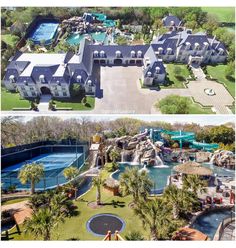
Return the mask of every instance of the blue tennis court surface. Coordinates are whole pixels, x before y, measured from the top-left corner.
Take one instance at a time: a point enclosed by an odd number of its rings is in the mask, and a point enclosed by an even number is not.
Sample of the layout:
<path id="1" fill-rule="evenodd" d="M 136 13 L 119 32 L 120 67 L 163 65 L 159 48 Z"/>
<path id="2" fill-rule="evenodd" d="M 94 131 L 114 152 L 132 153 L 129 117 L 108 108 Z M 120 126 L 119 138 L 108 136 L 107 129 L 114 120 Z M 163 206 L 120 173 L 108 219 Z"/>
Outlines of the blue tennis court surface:
<path id="1" fill-rule="evenodd" d="M 63 175 L 63 170 L 67 167 L 72 165 L 78 167 L 78 168 L 82 166 L 84 162 L 84 155 L 81 153 L 52 153 L 48 154 L 45 154 L 35 157 L 30 160 L 27 160 L 21 163 L 10 166 L 2 170 L 1 174 L 2 182 L 3 183 L 2 188 L 7 188 L 11 185 L 15 185 L 19 189 L 29 189 L 31 184 L 22 185 L 17 177 L 20 169 L 26 164 L 31 163 L 38 163 L 43 164 L 44 168 L 44 177 L 36 186 L 36 190 L 42 190 L 55 187 L 59 184 L 65 183 L 66 181 Z"/>
<path id="2" fill-rule="evenodd" d="M 46 44 L 50 44 L 55 35 L 57 31 L 57 29 L 59 25 L 58 23 L 44 22 L 40 23 L 39 23 L 31 34 L 29 38 L 36 44 L 40 44 L 43 40 L 45 43 Z"/>

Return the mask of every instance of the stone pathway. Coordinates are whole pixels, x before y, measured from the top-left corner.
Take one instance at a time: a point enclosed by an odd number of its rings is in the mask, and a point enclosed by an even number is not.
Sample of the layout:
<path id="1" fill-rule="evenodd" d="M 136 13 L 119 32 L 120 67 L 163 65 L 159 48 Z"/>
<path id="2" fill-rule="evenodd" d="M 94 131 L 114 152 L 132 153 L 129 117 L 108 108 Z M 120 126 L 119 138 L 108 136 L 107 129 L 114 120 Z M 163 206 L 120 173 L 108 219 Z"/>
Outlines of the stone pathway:
<path id="1" fill-rule="evenodd" d="M 235 221 L 234 221 L 230 223 L 224 228 L 224 229 L 223 233 L 220 239 L 221 240 L 235 240 Z"/>
<path id="2" fill-rule="evenodd" d="M 38 108 L 39 112 L 43 112 L 48 111 L 49 103 L 50 99 L 51 101 L 52 96 L 50 95 L 41 95 L 40 102 L 38 105 Z"/>

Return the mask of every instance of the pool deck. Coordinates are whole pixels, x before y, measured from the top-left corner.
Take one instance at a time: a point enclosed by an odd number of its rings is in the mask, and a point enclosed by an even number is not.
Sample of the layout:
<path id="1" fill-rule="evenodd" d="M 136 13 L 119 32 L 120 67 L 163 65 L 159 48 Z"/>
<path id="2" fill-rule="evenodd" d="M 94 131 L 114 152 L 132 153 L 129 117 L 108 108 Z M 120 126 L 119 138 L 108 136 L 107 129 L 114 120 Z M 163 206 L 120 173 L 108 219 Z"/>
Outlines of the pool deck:
<path id="1" fill-rule="evenodd" d="M 235 240 L 235 221 L 234 221 L 230 223 L 224 228 L 224 229 L 223 233 L 220 239 L 221 240 L 225 240 L 223 241 L 230 240 Z"/>

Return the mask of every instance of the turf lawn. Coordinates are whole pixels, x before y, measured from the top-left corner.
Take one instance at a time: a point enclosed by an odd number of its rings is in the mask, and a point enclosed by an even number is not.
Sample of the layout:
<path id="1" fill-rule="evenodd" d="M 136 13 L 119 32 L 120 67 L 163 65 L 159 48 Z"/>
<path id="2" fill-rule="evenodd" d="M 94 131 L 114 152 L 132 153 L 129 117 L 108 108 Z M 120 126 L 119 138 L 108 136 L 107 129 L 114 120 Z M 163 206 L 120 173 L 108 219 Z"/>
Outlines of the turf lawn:
<path id="1" fill-rule="evenodd" d="M 188 70 L 186 65 L 168 64 L 166 66 L 167 78 L 167 82 L 165 86 L 161 86 L 161 88 L 184 88 L 183 82 L 188 78 L 190 74 Z M 181 70 L 180 76 L 175 77 L 174 69 L 176 66 L 180 68 Z"/>
<path id="2" fill-rule="evenodd" d="M 224 84 L 232 96 L 235 97 L 235 75 L 232 75 L 232 80 L 227 79 L 225 76 L 225 70 L 227 66 L 228 65 L 217 65 L 215 66 L 207 66 L 207 73 L 213 78 L 217 79 L 219 82 Z"/>
<path id="3" fill-rule="evenodd" d="M 212 108 L 204 108 L 204 109 L 199 106 L 198 104 L 192 103 L 191 99 L 189 105 L 190 107 L 189 114 L 214 114 L 214 112 L 210 109 Z"/>
<path id="4" fill-rule="evenodd" d="M 23 197 L 25 198 L 20 198 L 16 199 L 8 200 L 1 203 L 2 206 L 16 203 L 28 200 L 30 198 L 27 197 Z"/>
<path id="5" fill-rule="evenodd" d="M 72 108 L 72 110 L 92 110 L 94 108 L 95 102 L 95 98 L 91 96 L 87 96 L 87 101 L 86 105 L 84 105 L 82 104 L 80 98 L 79 100 L 75 99 L 68 99 L 54 100 L 54 101 L 56 104 L 56 108 Z"/>
<path id="6" fill-rule="evenodd" d="M 234 7 L 202 7 L 202 10 L 207 12 L 211 15 L 217 16 L 216 17 L 219 22 L 230 22 L 230 23 L 234 22 L 235 18 L 235 12 Z"/>
<path id="7" fill-rule="evenodd" d="M 4 88 L 2 86 L 1 91 L 1 110 L 12 110 L 12 109 L 17 107 L 18 108 L 30 108 L 30 104 L 28 100 L 22 99 L 20 99 L 20 97 L 19 93 L 13 93 L 8 91 Z"/>

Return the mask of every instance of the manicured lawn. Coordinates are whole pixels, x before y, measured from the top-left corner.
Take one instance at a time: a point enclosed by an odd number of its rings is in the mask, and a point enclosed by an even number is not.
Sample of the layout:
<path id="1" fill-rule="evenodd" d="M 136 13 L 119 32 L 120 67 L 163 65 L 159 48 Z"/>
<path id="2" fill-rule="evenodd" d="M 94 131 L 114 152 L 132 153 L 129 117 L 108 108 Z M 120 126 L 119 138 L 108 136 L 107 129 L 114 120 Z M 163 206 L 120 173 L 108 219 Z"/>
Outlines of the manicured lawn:
<path id="1" fill-rule="evenodd" d="M 102 208 L 97 209 L 93 209 L 87 206 L 88 203 L 96 200 L 96 188 L 93 188 L 78 200 L 73 203 L 78 207 L 79 215 L 69 218 L 54 231 L 53 236 L 53 240 L 68 240 L 72 239 L 89 240 L 101 240 L 104 238 L 95 236 L 87 231 L 86 226 L 87 221 L 94 215 L 101 213 L 108 213 L 117 215 L 124 220 L 126 225 L 124 230 L 121 234 L 123 238 L 128 232 L 135 230 L 140 231 L 144 237 L 149 238 L 147 231 L 143 229 L 141 221 L 135 216 L 132 209 L 128 205 L 132 200 L 131 196 L 125 197 L 113 196 L 112 193 L 108 192 L 103 189 L 102 194 L 102 201 L 104 205 Z M 14 239 L 11 240 L 33 240 L 33 235 L 21 233 L 21 235 L 16 233 L 9 236 Z M 22 224 L 20 227 L 21 231 L 23 231 Z M 14 233 L 15 229 L 11 232 Z"/>
<path id="2" fill-rule="evenodd" d="M 3 34 L 5 35 L 1 35 L 1 38 L 4 42 L 12 47 L 14 47 L 19 40 L 19 37 L 14 35 L 8 34 Z"/>
<path id="3" fill-rule="evenodd" d="M 87 104 L 85 105 L 82 104 L 80 98 L 79 100 L 75 99 L 71 99 L 65 100 L 64 99 L 60 100 L 54 100 L 55 103 L 57 108 L 72 108 L 74 110 L 92 110 L 94 108 L 95 102 L 95 98 L 91 96 L 88 96 L 87 99 Z"/>
<path id="4" fill-rule="evenodd" d="M 163 86 L 159 86 L 162 88 L 184 88 L 183 83 L 187 77 L 189 77 L 190 74 L 188 70 L 186 65 L 172 64 L 168 64 L 166 65 L 167 79 L 167 85 Z M 179 67 L 181 70 L 180 76 L 176 77 L 174 73 L 174 69 L 175 67 Z"/>
<path id="5" fill-rule="evenodd" d="M 20 198 L 11 200 L 5 201 L 1 203 L 2 206 L 11 204 L 20 202 L 25 201 L 29 199 L 28 197 L 23 197 L 25 198 Z"/>
<path id="6" fill-rule="evenodd" d="M 207 66 L 207 72 L 211 77 L 216 79 L 221 83 L 225 84 L 226 87 L 232 96 L 235 97 L 235 75 L 232 75 L 232 81 L 228 80 L 225 76 L 225 70 L 227 66 L 228 65 L 219 65 L 215 66 Z"/>
<path id="7" fill-rule="evenodd" d="M 2 86 L 1 91 L 1 110 L 12 110 L 12 108 L 30 108 L 30 104 L 28 100 L 20 99 L 20 97 L 19 93 L 13 93 L 8 91 L 4 88 Z"/>
<path id="8" fill-rule="evenodd" d="M 234 22 L 235 14 L 235 12 L 234 7 L 202 7 L 202 10 L 208 12 L 208 13 L 217 17 L 218 21 L 223 22 Z"/>
<path id="9" fill-rule="evenodd" d="M 204 109 L 202 108 L 198 105 L 194 103 L 192 103 L 191 99 L 190 102 L 191 100 L 189 107 L 190 105 L 190 109 L 189 114 L 214 114 L 214 112 L 210 109 L 212 108 L 204 108 Z"/>

